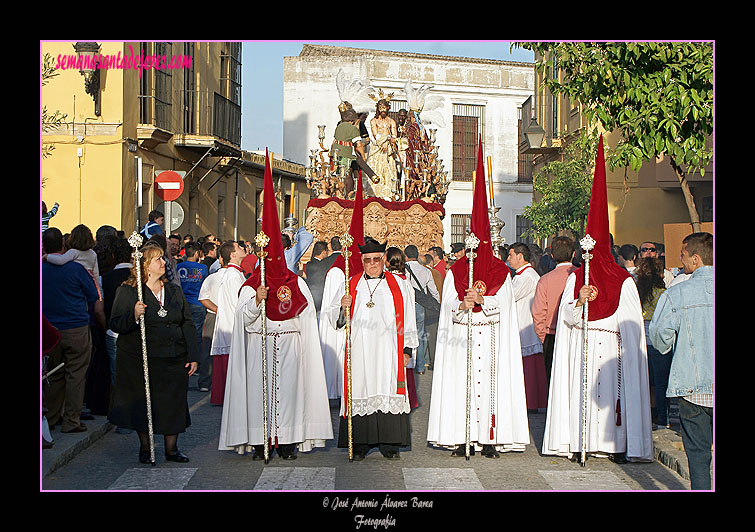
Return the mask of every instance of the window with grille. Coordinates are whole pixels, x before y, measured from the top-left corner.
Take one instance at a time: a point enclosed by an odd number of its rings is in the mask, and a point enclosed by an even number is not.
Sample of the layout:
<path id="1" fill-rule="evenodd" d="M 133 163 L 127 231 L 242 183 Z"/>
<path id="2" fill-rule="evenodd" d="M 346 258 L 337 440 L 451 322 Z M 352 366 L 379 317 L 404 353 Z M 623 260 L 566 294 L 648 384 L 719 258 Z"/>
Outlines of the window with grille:
<path id="1" fill-rule="evenodd" d="M 141 79 L 139 96 L 140 104 L 140 123 L 150 124 L 169 131 L 173 129 L 171 124 L 172 80 L 169 69 L 148 68 L 143 70 Z M 167 42 L 158 42 L 154 43 L 142 42 L 140 46 L 140 56 L 163 56 L 170 60 L 172 53 L 172 44 Z"/>
<path id="2" fill-rule="evenodd" d="M 392 118 L 398 126 L 399 120 L 398 113 L 402 108 L 408 112 L 408 102 L 405 100 L 401 100 L 391 99 L 389 103 L 390 103 L 390 107 L 389 111 L 388 116 Z"/>
<path id="3" fill-rule="evenodd" d="M 484 106 L 463 104 L 453 104 L 453 155 L 452 176 L 455 181 L 472 181 L 472 172 L 476 170 L 478 144 L 480 135 L 484 134 L 483 128 L 484 122 Z"/>
<path id="4" fill-rule="evenodd" d="M 142 73 L 140 80 L 139 92 L 140 114 L 139 123 L 148 124 L 152 122 L 152 113 L 151 111 L 152 103 L 151 99 L 152 95 L 151 81 L 152 73 L 152 69 L 145 69 Z M 141 57 L 148 55 L 150 52 L 150 43 L 145 42 L 141 42 L 139 52 Z"/>
<path id="5" fill-rule="evenodd" d="M 559 138 L 559 118 L 558 114 L 559 108 L 559 97 L 555 94 L 550 94 L 551 104 L 551 114 L 550 118 L 551 134 L 553 138 Z M 552 65 L 548 67 L 548 77 L 554 80 L 558 80 L 558 70 Z"/>
<path id="6" fill-rule="evenodd" d="M 516 215 L 516 241 L 526 244 L 532 244 L 532 238 L 524 236 L 522 235 L 531 228 L 531 221 L 523 215 Z"/>
<path id="7" fill-rule="evenodd" d="M 521 182 L 532 183 L 533 179 L 533 162 L 536 154 L 524 153 L 518 150 L 518 181 Z M 520 109 L 520 117 L 518 123 L 518 142 L 519 146 L 524 140 L 523 123 L 524 125 L 523 117 L 526 117 L 525 113 L 529 111 L 530 107 L 524 108 L 524 107 Z M 530 120 L 528 116 L 526 120 Z"/>
<path id="8" fill-rule="evenodd" d="M 184 69 L 183 112 L 183 128 L 185 133 L 196 133 L 196 93 L 195 62 L 192 60 L 190 69 Z M 195 53 L 195 45 L 192 41 L 184 44 L 183 53 L 184 57 L 194 57 Z"/>
<path id="9" fill-rule="evenodd" d="M 221 54 L 221 87 L 222 95 L 235 104 L 241 105 L 241 55 L 242 43 L 238 42 L 229 42 L 225 44 L 223 52 Z"/>
<path id="10" fill-rule="evenodd" d="M 171 69 L 151 69 L 154 71 L 155 85 L 154 89 L 155 125 L 163 129 L 172 130 L 170 118 L 171 118 L 171 104 L 172 78 L 170 73 Z M 154 43 L 155 47 L 155 55 L 164 57 L 169 59 L 172 55 L 172 47 L 171 43 L 159 43 Z"/>
<path id="11" fill-rule="evenodd" d="M 451 214 L 451 243 L 458 242 L 464 242 L 467 233 L 471 226 L 471 214 Z"/>
<path id="12" fill-rule="evenodd" d="M 220 58 L 221 62 L 220 81 L 221 93 L 214 93 L 213 135 L 229 141 L 236 145 L 240 145 L 241 139 L 241 42 L 229 42 L 224 45 Z"/>

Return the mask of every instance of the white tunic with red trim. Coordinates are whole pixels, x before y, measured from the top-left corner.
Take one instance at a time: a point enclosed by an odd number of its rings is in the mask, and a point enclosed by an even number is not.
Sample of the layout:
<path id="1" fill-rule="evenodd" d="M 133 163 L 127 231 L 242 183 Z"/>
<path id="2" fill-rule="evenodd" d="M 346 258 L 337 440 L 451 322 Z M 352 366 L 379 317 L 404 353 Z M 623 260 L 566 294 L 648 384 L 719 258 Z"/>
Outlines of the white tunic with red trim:
<path id="1" fill-rule="evenodd" d="M 400 376 L 405 383 L 405 369 L 403 363 L 403 353 L 398 353 L 397 321 L 393 295 L 386 278 L 365 279 L 361 274 L 356 286 L 356 296 L 352 302 L 353 311 L 351 322 L 351 361 L 352 415 L 366 416 L 378 412 L 390 414 L 409 414 L 410 406 L 406 389 L 401 394 L 396 386 Z M 419 345 L 415 312 L 405 281 L 396 277 L 401 296 L 404 323 L 403 332 L 404 347 L 415 348 Z M 321 307 L 321 319 L 328 319 L 333 327 L 337 327 L 340 310 L 340 301 L 345 291 L 343 284 L 328 308 Z M 342 393 L 341 416 L 345 413 L 345 393 Z M 371 292 L 374 306 L 368 307 Z M 345 355 L 342 348 L 339 356 L 342 361 Z"/>
<path id="2" fill-rule="evenodd" d="M 472 374 L 470 421 L 470 440 L 479 449 L 481 445 L 492 444 L 500 451 L 522 451 L 530 442 L 518 322 L 511 281 L 506 281 L 493 296 L 485 295 L 482 311 L 473 313 Z M 449 271 L 445 278 L 438 326 L 436 350 L 430 406 L 427 440 L 435 446 L 452 448 L 466 443 L 467 352 L 467 313 L 458 310 L 460 303 L 454 283 L 453 271 Z"/>
<path id="3" fill-rule="evenodd" d="M 646 344 L 640 300 L 634 281 L 630 276 L 622 284 L 618 308 L 614 314 L 605 318 L 588 322 L 588 360 L 587 443 L 585 451 L 589 453 L 625 453 L 630 461 L 652 461 L 653 447 Z M 576 277 L 573 272 L 568 278 L 560 303 L 552 366 L 548 406 L 542 451 L 544 455 L 568 456 L 582 451 L 582 366 L 583 354 L 582 307 L 577 307 L 574 292 Z"/>
<path id="4" fill-rule="evenodd" d="M 305 281 L 299 277 L 298 284 L 308 303 L 304 311 L 294 318 L 282 321 L 267 320 L 267 337 L 268 436 L 272 443 L 286 444 L 297 443 L 300 451 L 308 451 L 316 447 L 323 447 L 326 440 L 334 438 L 318 335 L 314 302 Z M 235 450 L 241 454 L 250 450 L 250 446 L 263 444 L 264 439 L 262 361 L 262 321 L 261 308 L 257 306 L 254 288 L 242 287 L 236 312 L 220 430 L 219 450 Z M 270 292 L 268 298 L 275 298 L 277 294 Z"/>

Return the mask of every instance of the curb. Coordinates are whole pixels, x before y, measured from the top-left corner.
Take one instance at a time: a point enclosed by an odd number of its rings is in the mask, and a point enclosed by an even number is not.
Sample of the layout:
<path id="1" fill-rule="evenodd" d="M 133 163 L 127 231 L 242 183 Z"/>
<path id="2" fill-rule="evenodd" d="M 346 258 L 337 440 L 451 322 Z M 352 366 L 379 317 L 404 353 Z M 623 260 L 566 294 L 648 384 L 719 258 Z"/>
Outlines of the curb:
<path id="1" fill-rule="evenodd" d="M 103 437 L 115 427 L 102 416 L 95 416 L 96 420 L 87 422 L 87 433 L 69 434 L 64 434 L 57 431 L 52 432 L 54 440 L 54 444 L 52 448 L 42 450 L 40 459 L 42 478 L 46 477 L 58 469 L 65 465 L 95 442 Z"/>
<path id="2" fill-rule="evenodd" d="M 690 480 L 687 457 L 682 444 L 682 439 L 678 434 L 671 430 L 662 430 L 660 433 L 654 432 L 653 436 L 654 444 L 654 457 L 657 461 L 673 471 L 686 480 Z"/>
<path id="3" fill-rule="evenodd" d="M 115 426 L 107 420 L 106 416 L 95 416 L 95 419 L 86 422 L 88 430 L 84 433 L 62 433 L 58 430 L 52 432 L 54 443 L 52 448 L 41 450 L 40 463 L 41 478 L 45 478 L 69 462 L 97 441 L 113 430 Z M 210 400 L 210 393 L 202 393 L 202 397 L 189 407 L 189 412 L 192 413 Z M 190 390 L 190 399 L 193 392 Z"/>

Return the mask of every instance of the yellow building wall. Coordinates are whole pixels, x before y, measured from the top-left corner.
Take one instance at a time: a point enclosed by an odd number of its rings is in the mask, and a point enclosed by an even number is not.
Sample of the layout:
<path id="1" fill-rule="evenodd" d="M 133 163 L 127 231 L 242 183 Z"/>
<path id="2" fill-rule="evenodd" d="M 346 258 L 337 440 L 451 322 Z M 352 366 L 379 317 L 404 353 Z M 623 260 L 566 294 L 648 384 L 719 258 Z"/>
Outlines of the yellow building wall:
<path id="1" fill-rule="evenodd" d="M 638 246 L 645 241 L 664 243 L 664 224 L 689 220 L 689 214 L 681 190 L 665 190 L 658 187 L 640 186 L 638 175 L 634 171 L 626 169 L 626 179 L 624 168 L 611 171 L 608 167 L 606 180 L 609 209 L 609 229 L 614 238 L 614 243 L 618 245 L 631 244 Z M 616 132 L 604 133 L 604 140 L 609 147 L 615 146 L 620 137 Z M 646 165 L 655 163 L 647 160 Z"/>
<path id="2" fill-rule="evenodd" d="M 93 98 L 85 92 L 84 78 L 76 67 L 61 69 L 41 90 L 41 103 L 51 113 L 57 110 L 67 115 L 62 126 L 41 135 L 42 144 L 55 146 L 51 156 L 41 161 L 40 198 L 50 210 L 56 201 L 61 206 L 49 224 L 66 233 L 82 222 L 94 232 L 102 225 L 110 225 L 129 234 L 136 228 L 135 209 L 136 185 L 135 156 L 142 157 L 143 169 L 142 205 L 138 214 L 138 225 L 142 226 L 148 219 L 148 213 L 164 203 L 155 193 L 154 178 L 162 170 L 190 171 L 205 149 L 189 149 L 175 144 L 176 136 L 153 147 L 145 147 L 140 138 L 140 79 L 138 70 L 119 68 L 100 69 L 101 116 L 95 116 Z M 196 238 L 209 234 L 225 239 L 253 240 L 257 230 L 257 193 L 262 187 L 262 169 L 245 165 L 238 171 L 238 227 L 234 235 L 236 215 L 236 172 L 234 168 L 218 181 L 224 168 L 220 165 L 212 169 L 216 154 L 198 164 L 186 179 L 184 191 L 177 201 L 184 211 L 184 222 L 173 231 L 182 235 L 191 234 Z M 196 76 L 196 135 L 212 142 L 214 93 L 228 95 L 220 76 L 223 42 L 198 42 L 194 44 L 193 63 Z M 171 121 L 169 133 L 180 134 L 183 123 L 183 94 L 186 69 L 171 69 Z M 74 42 L 45 42 L 40 44 L 42 56 L 48 52 L 56 62 L 75 57 Z M 102 42 L 100 52 L 104 56 L 140 55 L 140 42 Z M 301 226 L 309 195 L 302 176 L 297 183 L 296 215 Z M 284 200 L 278 204 L 281 225 L 289 212 L 283 208 L 286 195 L 290 193 L 291 178 L 287 176 L 280 183 Z M 176 42 L 170 51 L 170 55 L 183 55 L 184 43 Z M 283 169 L 289 173 L 299 171 L 298 167 Z"/>
<path id="3" fill-rule="evenodd" d="M 43 143 L 53 143 L 55 147 L 50 156 L 42 160 L 41 198 L 50 210 L 56 201 L 60 206 L 57 215 L 51 219 L 50 225 L 66 233 L 81 222 L 94 231 L 103 224 L 122 228 L 122 181 L 124 154 L 127 150 L 123 136 L 123 71 L 119 69 L 101 70 L 101 117 L 94 114 L 94 99 L 85 92 L 83 77 L 76 68 L 59 68 L 56 75 L 42 89 L 41 103 L 51 113 L 57 110 L 67 115 L 65 121 L 68 125 L 42 136 Z M 67 56 L 76 56 L 71 42 L 42 43 L 42 55 L 49 52 L 57 64 Z M 123 43 L 102 43 L 101 54 L 117 54 Z"/>
<path id="4" fill-rule="evenodd" d="M 612 183 L 608 183 L 609 223 L 616 245 L 633 244 L 639 247 L 642 242 L 649 241 L 664 243 L 664 224 L 680 221 L 689 220 L 689 213 L 679 192 L 670 192 L 655 188 L 640 188 L 634 187 L 626 191 L 621 186 L 617 187 Z"/>

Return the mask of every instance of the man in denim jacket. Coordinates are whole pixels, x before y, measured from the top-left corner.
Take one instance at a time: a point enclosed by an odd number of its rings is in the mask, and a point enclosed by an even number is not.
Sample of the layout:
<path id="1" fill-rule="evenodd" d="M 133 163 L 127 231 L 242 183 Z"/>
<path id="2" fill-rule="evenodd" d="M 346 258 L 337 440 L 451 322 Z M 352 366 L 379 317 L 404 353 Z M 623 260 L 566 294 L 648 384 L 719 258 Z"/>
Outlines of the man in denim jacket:
<path id="1" fill-rule="evenodd" d="M 661 295 L 649 327 L 650 341 L 663 354 L 673 354 L 666 396 L 679 398 L 679 410 L 684 448 L 688 458 L 692 490 L 711 490 L 710 468 L 712 456 L 713 434 L 712 428 L 713 410 L 713 239 L 710 233 L 693 233 L 682 241 L 681 260 L 687 273 L 691 273 L 690 279 L 669 288 Z"/>

